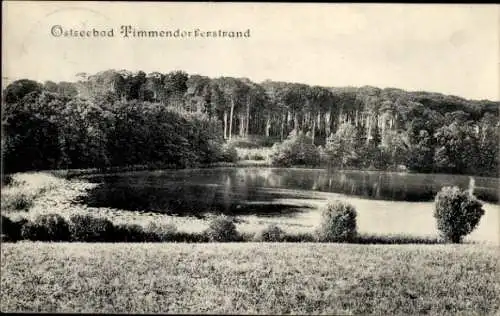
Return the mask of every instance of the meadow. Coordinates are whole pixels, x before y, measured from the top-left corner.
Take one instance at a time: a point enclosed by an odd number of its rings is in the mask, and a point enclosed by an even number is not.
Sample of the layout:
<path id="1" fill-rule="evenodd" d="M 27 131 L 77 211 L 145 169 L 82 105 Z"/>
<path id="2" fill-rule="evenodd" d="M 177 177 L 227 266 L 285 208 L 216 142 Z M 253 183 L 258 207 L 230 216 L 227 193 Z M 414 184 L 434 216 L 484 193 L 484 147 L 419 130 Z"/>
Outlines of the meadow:
<path id="1" fill-rule="evenodd" d="M 190 216 L 176 216 L 154 212 L 145 212 L 107 207 L 93 207 L 77 202 L 81 197 L 89 194 L 98 184 L 79 177 L 68 179 L 46 172 L 13 174 L 10 184 L 2 189 L 2 204 L 11 205 L 1 213 L 12 219 L 23 217 L 33 219 L 42 214 L 56 213 L 67 219 L 76 214 L 94 214 L 111 220 L 113 224 L 138 224 L 145 228 L 150 223 L 173 224 L 179 232 L 177 242 L 131 242 L 119 243 L 41 242 L 21 241 L 1 244 L 0 309 L 4 312 L 141 313 L 280 314 L 343 314 L 408 315 L 412 314 L 449 315 L 497 315 L 500 307 L 500 284 L 498 264 L 498 205 L 485 204 L 486 213 L 477 229 L 461 244 L 445 244 L 439 239 L 432 213 L 432 202 L 414 202 L 373 200 L 327 192 L 278 189 L 288 204 L 302 203 L 309 210 L 294 216 L 260 216 L 247 214 L 235 217 L 237 230 L 242 234 L 244 242 L 195 242 L 188 245 L 182 241 L 196 241 L 207 227 L 209 218 Z M 347 201 L 357 208 L 359 236 L 350 243 L 310 242 L 320 219 L 320 208 L 332 197 Z M 254 235 L 270 224 L 276 224 L 286 232 L 285 242 L 254 242 Z"/>
<path id="2" fill-rule="evenodd" d="M 390 315 L 430 314 L 437 315 L 494 315 L 500 308 L 500 284 L 498 276 L 498 249 L 494 247 L 478 247 L 474 245 L 380 245 L 257 243 L 236 244 L 228 243 L 193 244 L 188 247 L 184 244 L 119 244 L 43 243 L 22 242 L 17 244 L 3 244 L 1 251 L 1 311 L 27 312 L 173 313 L 318 314 L 367 314 Z"/>

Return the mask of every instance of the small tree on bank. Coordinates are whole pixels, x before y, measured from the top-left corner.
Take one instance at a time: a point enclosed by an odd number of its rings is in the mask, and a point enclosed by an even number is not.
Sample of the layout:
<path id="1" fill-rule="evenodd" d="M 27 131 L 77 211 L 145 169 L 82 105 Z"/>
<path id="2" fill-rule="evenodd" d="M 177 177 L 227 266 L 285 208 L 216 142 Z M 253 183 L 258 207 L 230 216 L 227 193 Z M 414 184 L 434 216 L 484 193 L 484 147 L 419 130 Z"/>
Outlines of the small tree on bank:
<path id="1" fill-rule="evenodd" d="M 328 204 L 322 212 L 320 225 L 317 232 L 320 241 L 333 242 L 340 242 L 351 241 L 357 236 L 357 225 L 356 221 L 357 213 L 354 207 L 347 203 L 337 200 L 328 203 Z"/>
<path id="2" fill-rule="evenodd" d="M 209 223 L 209 226 L 205 232 L 206 235 L 210 241 L 215 242 L 227 242 L 238 241 L 240 238 L 240 234 L 239 234 L 235 225 L 230 217 L 223 215 L 219 215 L 212 218 Z"/>
<path id="3" fill-rule="evenodd" d="M 480 201 L 476 197 L 466 190 L 462 191 L 457 187 L 444 187 L 437 194 L 435 198 L 435 207 L 434 216 L 437 221 L 437 227 L 445 240 L 455 243 L 460 243 L 466 235 L 470 233 L 476 228 L 485 212 Z"/>
<path id="4" fill-rule="evenodd" d="M 276 144 L 272 147 L 272 152 L 270 156 L 271 162 L 274 166 L 290 167 L 294 165 L 318 166 L 320 162 L 320 154 L 318 148 L 312 144 L 312 139 L 306 135 L 301 131 L 298 132 L 292 131 L 289 137 L 284 141 L 282 143 Z"/>

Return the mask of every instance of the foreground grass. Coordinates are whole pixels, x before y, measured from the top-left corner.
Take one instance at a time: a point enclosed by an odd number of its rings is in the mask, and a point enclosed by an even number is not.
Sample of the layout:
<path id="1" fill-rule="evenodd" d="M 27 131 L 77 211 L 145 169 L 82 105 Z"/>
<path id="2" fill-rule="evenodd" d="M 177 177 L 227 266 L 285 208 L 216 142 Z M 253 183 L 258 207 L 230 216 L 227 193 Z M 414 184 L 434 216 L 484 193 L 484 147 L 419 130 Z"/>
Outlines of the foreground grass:
<path id="1" fill-rule="evenodd" d="M 1 311 L 44 312 L 185 313 L 310 314 L 438 314 L 489 315 L 498 311 L 500 304 L 500 282 L 498 277 L 497 248 L 473 245 L 381 246 L 334 244 L 192 244 L 68 244 L 34 243 L 25 242 L 16 244 L 3 244 L 1 250 Z"/>

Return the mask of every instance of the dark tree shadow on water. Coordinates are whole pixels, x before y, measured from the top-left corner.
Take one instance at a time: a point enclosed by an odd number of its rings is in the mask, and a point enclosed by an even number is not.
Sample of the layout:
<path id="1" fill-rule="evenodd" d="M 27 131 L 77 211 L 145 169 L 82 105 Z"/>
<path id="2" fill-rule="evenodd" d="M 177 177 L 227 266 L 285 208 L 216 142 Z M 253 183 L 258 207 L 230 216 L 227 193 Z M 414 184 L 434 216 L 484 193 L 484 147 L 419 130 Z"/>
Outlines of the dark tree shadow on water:
<path id="1" fill-rule="evenodd" d="M 259 188 L 246 187 L 242 190 L 232 190 L 219 186 L 211 186 L 191 184 L 177 185 L 173 184 L 160 187 L 156 187 L 111 183 L 102 183 L 96 187 L 87 191 L 86 195 L 80 197 L 76 202 L 92 207 L 106 207 L 134 211 L 142 211 L 181 216 L 192 216 L 203 218 L 209 214 L 222 214 L 234 216 L 239 215 L 253 215 L 265 217 L 282 216 L 294 216 L 313 207 L 303 204 L 295 203 L 291 199 L 301 199 L 307 197 L 299 193 Z M 306 198 L 313 199 L 311 196 Z"/>

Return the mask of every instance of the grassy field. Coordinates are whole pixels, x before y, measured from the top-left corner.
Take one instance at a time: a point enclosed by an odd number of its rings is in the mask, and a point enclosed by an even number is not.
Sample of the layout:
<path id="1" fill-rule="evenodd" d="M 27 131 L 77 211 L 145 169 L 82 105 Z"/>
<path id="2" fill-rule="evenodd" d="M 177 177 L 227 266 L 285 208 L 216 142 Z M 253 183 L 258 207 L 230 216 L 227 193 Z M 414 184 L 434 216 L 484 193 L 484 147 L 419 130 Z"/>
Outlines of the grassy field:
<path id="1" fill-rule="evenodd" d="M 389 315 L 404 314 L 491 315 L 499 311 L 500 303 L 500 281 L 498 277 L 498 249 L 494 247 L 479 247 L 475 245 L 444 245 L 398 246 L 330 244 L 193 244 L 188 247 L 184 244 L 122 244 L 38 243 L 24 242 L 16 244 L 3 244 L 1 250 L 1 311 L 34 312 L 220 313 L 275 314 L 368 314 Z"/>

